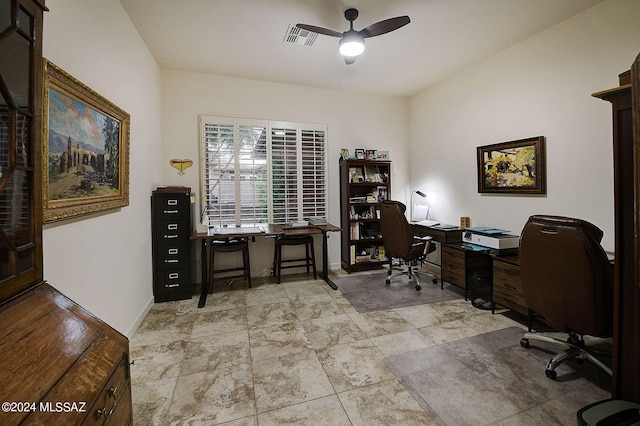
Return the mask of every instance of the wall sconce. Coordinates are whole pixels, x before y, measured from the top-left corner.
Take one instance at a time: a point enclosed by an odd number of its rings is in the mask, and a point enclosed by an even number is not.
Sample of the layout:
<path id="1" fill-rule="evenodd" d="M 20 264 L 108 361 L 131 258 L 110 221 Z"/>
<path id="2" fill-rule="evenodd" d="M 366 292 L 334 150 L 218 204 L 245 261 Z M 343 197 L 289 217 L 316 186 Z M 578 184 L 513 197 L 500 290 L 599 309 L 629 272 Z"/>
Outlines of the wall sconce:
<path id="1" fill-rule="evenodd" d="M 413 195 L 414 193 L 418 195 L 423 198 L 427 198 L 426 194 L 418 190 L 413 190 L 410 197 L 411 207 L 411 221 L 415 221 L 414 217 L 419 220 L 423 220 L 427 219 L 429 207 L 428 205 L 415 205 L 413 202 Z"/>
<path id="2" fill-rule="evenodd" d="M 178 174 L 182 176 L 183 174 L 184 176 L 184 170 L 192 166 L 193 165 L 193 161 L 189 159 L 174 159 L 170 160 L 170 165 L 175 168 L 179 170 Z"/>

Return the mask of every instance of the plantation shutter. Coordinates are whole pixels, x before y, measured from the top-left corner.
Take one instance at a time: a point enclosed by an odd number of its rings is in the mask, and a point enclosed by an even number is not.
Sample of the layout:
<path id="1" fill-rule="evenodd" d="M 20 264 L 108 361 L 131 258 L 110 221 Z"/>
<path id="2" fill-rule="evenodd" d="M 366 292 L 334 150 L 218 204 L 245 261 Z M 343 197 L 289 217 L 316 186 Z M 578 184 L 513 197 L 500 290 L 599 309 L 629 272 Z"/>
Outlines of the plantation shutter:
<path id="1" fill-rule="evenodd" d="M 251 226 L 267 223 L 282 224 L 313 217 L 327 218 L 326 160 L 326 126 L 320 125 L 201 116 L 201 139 L 202 215 L 210 225 L 229 226 Z"/>

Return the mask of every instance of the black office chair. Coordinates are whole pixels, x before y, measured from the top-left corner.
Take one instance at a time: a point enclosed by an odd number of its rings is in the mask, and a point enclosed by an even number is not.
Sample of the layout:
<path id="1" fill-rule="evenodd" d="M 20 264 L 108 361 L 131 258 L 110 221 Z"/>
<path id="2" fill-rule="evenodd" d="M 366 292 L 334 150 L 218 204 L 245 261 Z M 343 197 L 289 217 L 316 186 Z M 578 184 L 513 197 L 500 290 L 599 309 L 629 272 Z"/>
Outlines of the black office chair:
<path id="1" fill-rule="evenodd" d="M 603 232 L 594 225 L 583 220 L 557 216 L 531 216 L 524 227 L 520 242 L 520 273 L 525 302 L 529 310 L 529 330 L 520 342 L 522 346 L 528 348 L 530 339 L 561 344 L 568 348 L 556 355 L 548 362 L 545 373 L 552 380 L 558 375 L 555 370 L 558 365 L 574 357 L 587 359 L 611 375 L 611 368 L 585 349 L 584 335 L 600 337 L 610 337 L 612 332 L 613 306 L 612 268 L 605 252 L 600 244 Z M 565 341 L 531 331 L 532 317 L 535 313 L 541 315 L 547 324 L 556 330 L 569 333 L 569 339 Z"/>
<path id="2" fill-rule="evenodd" d="M 421 287 L 417 274 L 417 263 L 423 261 L 427 255 L 435 250 L 435 246 L 431 242 L 431 237 L 416 237 L 413 232 L 406 218 L 405 213 L 406 207 L 402 202 L 387 200 L 380 204 L 380 223 L 383 242 L 385 253 L 389 263 L 388 276 L 385 283 L 389 285 L 391 281 L 392 270 L 405 264 L 408 268 L 400 273 L 408 275 L 410 281 L 415 281 L 415 289 L 419 291 Z M 433 284 L 437 283 L 437 278 L 431 274 L 428 274 L 433 276 Z M 395 266 L 392 259 L 396 259 L 398 263 Z"/>

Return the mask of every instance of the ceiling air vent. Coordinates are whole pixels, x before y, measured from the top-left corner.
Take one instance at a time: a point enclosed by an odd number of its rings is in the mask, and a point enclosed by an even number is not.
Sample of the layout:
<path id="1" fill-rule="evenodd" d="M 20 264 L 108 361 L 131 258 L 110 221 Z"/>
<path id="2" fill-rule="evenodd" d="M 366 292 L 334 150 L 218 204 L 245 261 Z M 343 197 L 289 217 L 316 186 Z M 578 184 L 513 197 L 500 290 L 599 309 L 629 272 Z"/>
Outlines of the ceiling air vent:
<path id="1" fill-rule="evenodd" d="M 301 29 L 292 24 L 288 26 L 287 32 L 285 36 L 284 42 L 289 43 L 308 46 L 312 46 L 315 41 L 317 37 L 317 33 L 306 30 Z"/>

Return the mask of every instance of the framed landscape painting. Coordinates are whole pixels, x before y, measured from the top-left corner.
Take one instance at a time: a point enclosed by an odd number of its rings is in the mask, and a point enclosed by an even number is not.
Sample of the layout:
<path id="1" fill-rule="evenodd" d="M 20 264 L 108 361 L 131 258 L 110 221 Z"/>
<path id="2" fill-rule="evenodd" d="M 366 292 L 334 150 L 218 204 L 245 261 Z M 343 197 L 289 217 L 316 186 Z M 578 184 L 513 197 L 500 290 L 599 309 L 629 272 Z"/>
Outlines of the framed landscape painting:
<path id="1" fill-rule="evenodd" d="M 542 194 L 546 194 L 545 163 L 545 140 L 543 136 L 477 147 L 478 193 Z"/>
<path id="2" fill-rule="evenodd" d="M 62 220 L 97 212 L 124 207 L 129 204 L 129 135 L 130 115 L 49 61 L 45 60 L 43 118 L 43 202 L 45 223 Z"/>

